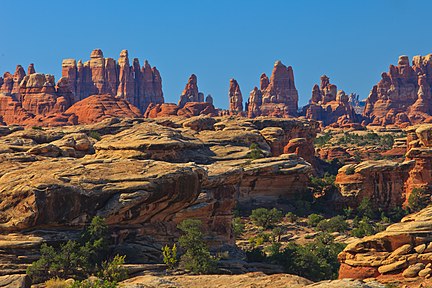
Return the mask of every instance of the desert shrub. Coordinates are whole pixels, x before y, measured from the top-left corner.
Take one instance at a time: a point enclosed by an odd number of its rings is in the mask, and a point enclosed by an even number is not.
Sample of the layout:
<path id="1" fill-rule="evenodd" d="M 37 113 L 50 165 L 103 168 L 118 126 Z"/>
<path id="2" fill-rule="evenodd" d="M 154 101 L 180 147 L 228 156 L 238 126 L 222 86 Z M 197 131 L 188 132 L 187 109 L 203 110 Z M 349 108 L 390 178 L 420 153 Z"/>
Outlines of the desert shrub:
<path id="1" fill-rule="evenodd" d="M 335 243 L 333 238 L 330 234 L 323 233 L 316 238 L 313 242 L 305 245 L 299 245 L 291 242 L 280 252 L 270 257 L 270 261 L 283 266 L 286 273 L 302 276 L 314 281 L 318 281 L 326 279 L 333 279 L 337 278 L 339 267 L 340 265 L 337 260 L 337 256 L 343 249 L 345 245 L 340 243 Z"/>
<path id="2" fill-rule="evenodd" d="M 42 130 L 43 131 L 44 130 L 43 127 L 39 126 L 32 126 L 32 129 L 35 130 Z"/>
<path id="3" fill-rule="evenodd" d="M 94 139 L 99 141 L 100 139 L 101 141 L 101 134 L 99 132 L 95 131 L 89 131 L 88 136 Z"/>
<path id="4" fill-rule="evenodd" d="M 245 226 L 242 222 L 240 217 L 235 217 L 232 221 L 233 232 L 235 237 L 239 237 L 244 231 Z"/>
<path id="5" fill-rule="evenodd" d="M 277 208 L 269 209 L 263 208 L 259 208 L 254 210 L 253 210 L 250 217 L 254 224 L 258 226 L 260 226 L 264 228 L 269 228 L 273 226 L 282 220 L 283 216 L 283 215 L 282 211 L 275 209 Z"/>
<path id="6" fill-rule="evenodd" d="M 408 207 L 411 212 L 417 212 L 426 207 L 428 204 L 426 192 L 424 189 L 418 188 L 414 188 L 408 198 Z"/>
<path id="7" fill-rule="evenodd" d="M 89 225 L 82 233 L 79 241 L 69 241 L 57 247 L 42 244 L 40 250 L 40 258 L 31 264 L 27 269 L 27 273 L 34 282 L 41 282 L 51 278 L 76 278 L 83 279 L 89 275 L 96 273 L 103 268 L 103 264 L 108 258 L 108 254 L 107 227 L 102 217 L 94 217 Z"/>
<path id="8" fill-rule="evenodd" d="M 316 227 L 323 219 L 324 221 L 324 217 L 321 215 L 313 213 L 308 216 L 307 223 L 309 227 Z"/>
<path id="9" fill-rule="evenodd" d="M 281 249 L 282 244 L 278 242 L 274 242 L 269 246 L 266 247 L 265 250 L 268 254 L 271 257 L 278 254 L 280 251 L 280 247 Z"/>
<path id="10" fill-rule="evenodd" d="M 375 219 L 377 215 L 376 216 L 376 211 L 374 211 L 374 208 L 369 198 L 365 197 L 361 200 L 361 201 L 357 208 L 357 216 L 362 217 L 366 217 L 370 219 Z"/>
<path id="11" fill-rule="evenodd" d="M 323 135 L 318 137 L 314 139 L 314 142 L 315 146 L 319 147 L 324 145 L 328 143 L 331 140 L 332 136 L 330 132 L 325 132 Z"/>
<path id="12" fill-rule="evenodd" d="M 248 241 L 253 247 L 257 247 L 264 244 L 264 243 L 269 241 L 270 239 L 270 234 L 261 232 L 256 235 L 249 238 Z"/>
<path id="13" fill-rule="evenodd" d="M 185 253 L 181 256 L 180 260 L 180 264 L 184 269 L 189 270 L 193 273 L 200 274 L 211 273 L 216 272 L 216 259 L 212 257 L 207 246 L 204 241 L 204 236 L 202 232 L 202 224 L 200 220 L 190 219 L 186 219 L 180 223 L 177 227 L 183 232 L 179 239 L 180 246 L 185 250 Z"/>
<path id="14" fill-rule="evenodd" d="M 168 269 L 174 269 L 177 264 L 178 261 L 177 256 L 177 247 L 175 243 L 171 249 L 168 245 L 165 245 L 162 249 L 163 258 L 163 262 L 168 266 Z"/>
<path id="15" fill-rule="evenodd" d="M 125 260 L 125 256 L 121 256 L 117 255 L 110 261 L 104 261 L 102 264 L 101 270 L 97 273 L 99 278 L 100 278 L 105 281 L 112 282 L 116 283 L 126 279 L 128 275 L 127 270 L 123 267 Z"/>
<path id="16" fill-rule="evenodd" d="M 285 231 L 283 227 L 276 227 L 272 229 L 272 235 L 271 233 L 272 239 L 272 241 L 275 242 L 279 242 L 281 241 L 281 237 Z"/>
<path id="17" fill-rule="evenodd" d="M 343 217 L 344 216 L 337 215 L 339 216 L 331 217 L 333 218 L 323 220 L 318 223 L 317 228 L 318 230 L 326 232 L 343 232 L 347 230 L 348 228 L 348 224 Z"/>
<path id="18" fill-rule="evenodd" d="M 253 249 L 246 251 L 245 252 L 247 261 L 250 262 L 264 262 L 266 259 L 266 255 L 262 249 L 258 248 L 253 248 Z"/>
<path id="19" fill-rule="evenodd" d="M 252 159 L 257 159 L 265 157 L 262 151 L 255 142 L 250 145 L 250 151 L 248 155 L 248 157 Z"/>
<path id="20" fill-rule="evenodd" d="M 348 175 L 353 175 L 355 172 L 355 168 L 352 166 L 348 167 L 345 171 L 345 174 Z"/>
<path id="21" fill-rule="evenodd" d="M 288 212 L 285 216 L 286 220 L 291 223 L 296 223 L 298 219 L 298 216 L 296 215 L 292 212 Z"/>
<path id="22" fill-rule="evenodd" d="M 369 222 L 371 222 L 369 218 L 365 217 L 364 217 L 360 220 L 356 217 L 353 222 L 353 228 L 351 231 L 351 235 L 355 237 L 362 238 L 362 237 L 374 234 L 376 231 L 375 227 Z"/>

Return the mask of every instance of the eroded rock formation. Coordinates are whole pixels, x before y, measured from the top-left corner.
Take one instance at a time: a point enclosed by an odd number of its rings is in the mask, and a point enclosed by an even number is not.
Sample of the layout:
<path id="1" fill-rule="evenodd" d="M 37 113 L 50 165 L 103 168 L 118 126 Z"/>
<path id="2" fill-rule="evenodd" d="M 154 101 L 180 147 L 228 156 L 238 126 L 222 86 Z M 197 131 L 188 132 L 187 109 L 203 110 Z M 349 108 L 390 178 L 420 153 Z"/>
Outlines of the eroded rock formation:
<path id="1" fill-rule="evenodd" d="M 342 90 L 337 91 L 337 86 L 333 84 L 330 84 L 329 79 L 325 74 L 321 78 L 320 86 L 315 85 L 312 90 L 312 96 L 309 102 L 309 105 L 304 106 L 302 113 L 306 118 L 321 121 L 323 126 L 346 127 L 357 127 L 361 121 L 360 116 L 356 114 L 354 108 L 351 106 L 349 96 Z"/>
<path id="2" fill-rule="evenodd" d="M 274 67 L 269 81 L 268 77 L 263 73 L 260 78 L 260 89 L 254 89 L 251 93 L 247 104 L 249 117 L 263 116 L 284 117 L 297 116 L 298 104 L 298 92 L 295 87 L 293 70 L 291 66 L 287 67 L 280 62 L 282 61 L 277 61 L 274 65 Z"/>
<path id="3" fill-rule="evenodd" d="M 408 56 L 400 56 L 398 62 L 397 66 L 390 65 L 389 72 L 382 73 L 382 78 L 377 85 L 373 87 L 366 101 L 365 109 L 363 115 L 370 118 L 371 124 L 380 126 L 395 125 L 405 127 L 411 124 L 415 124 L 430 121 L 431 109 L 432 109 L 431 102 L 432 100 L 430 87 L 432 83 L 432 54 L 425 56 L 417 56 L 413 57 L 412 66 L 409 62 Z"/>
<path id="4" fill-rule="evenodd" d="M 229 96 L 229 111 L 231 115 L 241 115 L 243 111 L 243 99 L 239 84 L 238 83 L 235 79 L 230 79 Z"/>

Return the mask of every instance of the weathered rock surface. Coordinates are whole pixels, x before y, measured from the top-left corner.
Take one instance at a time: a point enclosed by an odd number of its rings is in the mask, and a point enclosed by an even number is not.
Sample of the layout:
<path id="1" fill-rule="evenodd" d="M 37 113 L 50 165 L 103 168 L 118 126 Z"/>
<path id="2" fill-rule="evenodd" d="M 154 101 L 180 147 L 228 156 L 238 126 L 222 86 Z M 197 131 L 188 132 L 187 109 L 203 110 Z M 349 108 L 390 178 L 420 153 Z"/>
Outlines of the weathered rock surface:
<path id="1" fill-rule="evenodd" d="M 339 274 L 339 278 L 354 278 L 361 279 L 373 277 L 381 278 L 383 274 L 391 274 L 395 276 L 399 275 L 409 278 L 420 276 L 425 277 L 429 275 L 430 271 L 423 271 L 426 265 L 432 261 L 432 229 L 432 207 L 427 207 L 419 212 L 405 217 L 398 223 L 391 225 L 384 231 L 374 235 L 365 237 L 347 246 L 338 256 L 341 266 Z"/>
<path id="2" fill-rule="evenodd" d="M 389 72 L 381 74 L 382 78 L 377 85 L 373 87 L 366 101 L 366 105 L 363 114 L 365 117 L 369 117 L 372 125 L 384 126 L 389 125 L 397 125 L 403 127 L 413 124 L 429 122 L 431 113 L 431 91 L 432 77 L 430 73 L 432 65 L 431 62 L 431 55 L 414 57 L 411 66 L 407 56 L 400 56 L 398 62 L 397 66 L 390 65 Z"/>
<path id="3" fill-rule="evenodd" d="M 358 127 L 361 120 L 361 116 L 355 113 L 354 109 L 349 102 L 349 96 L 342 90 L 337 91 L 337 86 L 333 84 L 330 84 L 329 79 L 325 74 L 321 78 L 321 86 L 315 85 L 312 90 L 312 96 L 308 106 L 303 107 L 302 113 L 306 118 L 321 121 L 323 126 L 344 127 Z"/>
<path id="4" fill-rule="evenodd" d="M 237 201 L 247 205 L 251 198 L 255 198 L 264 203 L 278 199 L 292 199 L 307 188 L 308 175 L 312 170 L 312 166 L 296 154 L 283 154 L 279 151 L 272 157 L 271 145 L 279 140 L 279 147 L 285 147 L 293 137 L 304 136 L 305 145 L 312 142 L 317 129 L 313 123 L 288 119 L 263 119 L 194 117 L 190 118 L 173 117 L 165 119 L 128 119 L 110 118 L 98 123 L 57 128 L 28 129 L 9 127 L 1 130 L 0 145 L 0 227 L 3 232 L 0 236 L 0 275 L 22 273 L 28 264 L 37 259 L 39 246 L 44 242 L 55 243 L 75 238 L 92 216 L 99 215 L 105 218 L 110 228 L 111 240 L 117 244 L 116 251 L 126 255 L 130 263 L 160 262 L 160 247 L 176 240 L 179 235 L 176 225 L 186 218 L 200 219 L 203 223 L 210 246 L 221 251 L 233 249 L 234 241 L 231 225 L 233 208 Z M 276 129 L 282 129 L 281 134 L 285 136 L 273 141 L 263 130 Z M 265 158 L 253 160 L 249 158 L 254 142 Z"/>
<path id="5" fill-rule="evenodd" d="M 287 67 L 280 62 L 282 61 L 276 61 L 270 79 L 264 74 L 261 75 L 260 82 L 260 90 L 254 89 L 251 93 L 247 104 L 248 116 L 251 117 L 261 116 L 284 117 L 297 116 L 298 104 L 298 92 L 295 86 L 293 70 L 291 66 Z"/>
<path id="6" fill-rule="evenodd" d="M 228 93 L 229 99 L 229 111 L 231 115 L 237 115 L 242 114 L 243 110 L 243 100 L 242 95 L 239 84 L 238 83 L 235 79 L 231 79 L 230 81 L 229 94 Z"/>
<path id="7" fill-rule="evenodd" d="M 388 209 L 394 207 L 399 207 L 406 201 L 405 188 L 405 182 L 408 177 L 408 173 L 414 165 L 414 161 L 409 161 L 401 163 L 385 160 L 378 160 L 374 161 L 366 161 L 359 164 L 354 164 L 346 165 L 339 169 L 335 182 L 339 187 L 343 201 L 354 207 L 360 203 L 365 198 L 370 200 L 371 204 L 384 209 Z"/>
<path id="8" fill-rule="evenodd" d="M 71 107 L 65 111 L 65 114 L 76 115 L 78 124 L 86 124 L 99 122 L 107 118 L 117 117 L 124 118 L 136 118 L 141 116 L 140 110 L 129 102 L 120 98 L 114 97 L 108 94 L 102 95 L 96 95 L 90 96 L 81 101 L 78 102 Z"/>

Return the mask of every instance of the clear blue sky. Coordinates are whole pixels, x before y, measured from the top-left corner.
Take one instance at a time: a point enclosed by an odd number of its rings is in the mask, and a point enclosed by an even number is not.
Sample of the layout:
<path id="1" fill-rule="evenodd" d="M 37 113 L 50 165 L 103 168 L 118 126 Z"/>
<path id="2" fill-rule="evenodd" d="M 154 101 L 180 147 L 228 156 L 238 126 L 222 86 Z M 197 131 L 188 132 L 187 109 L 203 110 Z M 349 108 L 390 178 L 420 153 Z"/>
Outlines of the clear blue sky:
<path id="1" fill-rule="evenodd" d="M 190 74 L 196 73 L 200 91 L 212 94 L 218 107 L 228 107 L 227 93 L 230 78 L 238 79 L 245 101 L 254 86 L 259 86 L 259 77 L 262 72 L 270 74 L 275 60 L 281 60 L 284 64 L 293 66 L 296 84 L 300 97 L 300 105 L 306 104 L 310 97 L 313 84 L 318 82 L 321 74 L 327 74 L 333 83 L 346 92 L 357 92 L 364 99 L 374 84 L 380 79 L 381 72 L 387 71 L 390 64 L 396 64 L 398 56 L 404 54 L 410 56 L 432 53 L 431 21 L 432 1 L 371 0 L 309 1 L 304 0 L 292 1 L 219 0 L 171 1 L 154 0 L 150 1 L 80 1 L 2 1 L 0 16 L 2 25 L 0 47 L 0 72 L 13 71 L 17 63 L 25 67 L 33 61 L 38 72 L 54 74 L 58 81 L 63 57 L 87 60 L 92 49 L 101 47 L 105 56 L 117 59 L 121 49 L 128 49 L 130 58 L 138 57 L 142 65 L 144 58 L 161 71 L 166 102 L 176 102 Z"/>

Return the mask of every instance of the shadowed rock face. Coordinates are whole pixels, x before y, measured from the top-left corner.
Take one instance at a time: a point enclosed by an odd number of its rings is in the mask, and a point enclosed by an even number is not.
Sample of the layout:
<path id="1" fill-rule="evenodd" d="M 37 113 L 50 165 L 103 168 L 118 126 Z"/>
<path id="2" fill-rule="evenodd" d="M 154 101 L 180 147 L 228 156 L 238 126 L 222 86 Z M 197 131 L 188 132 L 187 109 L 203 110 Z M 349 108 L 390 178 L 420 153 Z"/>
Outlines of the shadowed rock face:
<path id="1" fill-rule="evenodd" d="M 377 85 L 373 87 L 366 101 L 365 109 L 363 115 L 370 118 L 371 124 L 380 126 L 391 125 L 396 125 L 405 127 L 411 124 L 421 123 L 429 120 L 431 113 L 431 94 L 430 87 L 432 83 L 432 72 L 431 55 L 414 57 L 411 66 L 407 56 L 400 56 L 398 62 L 397 66 L 390 65 L 389 72 L 382 73 L 382 78 Z"/>
<path id="2" fill-rule="evenodd" d="M 213 249 L 233 249 L 234 241 L 231 225 L 233 209 L 237 201 L 247 206 L 253 198 L 264 204 L 274 200 L 296 198 L 308 185 L 308 176 L 312 171 L 312 166 L 296 154 L 281 154 L 292 138 L 304 136 L 304 146 L 312 142 L 317 127 L 310 122 L 287 119 L 241 119 L 201 117 L 182 118 L 174 117 L 162 119 L 124 119 L 112 118 L 93 124 L 56 128 L 34 129 L 21 129 L 6 127 L 1 130 L 0 143 L 0 228 L 9 234 L 0 235 L 0 258 L 5 260 L 0 268 L 0 274 L 24 272 L 27 264 L 35 259 L 39 247 L 43 242 L 56 243 L 75 238 L 93 216 L 99 215 L 105 218 L 110 228 L 111 240 L 117 243 L 116 251 L 127 255 L 127 260 L 133 263 L 159 262 L 161 245 L 170 244 L 178 238 L 179 232 L 176 227 L 183 219 L 192 218 L 201 220 L 206 231 L 208 242 Z M 253 160 L 249 158 L 252 143 L 257 144 L 266 158 Z M 276 129 L 280 138 L 269 132 Z"/>
<path id="3" fill-rule="evenodd" d="M 238 83 L 235 79 L 231 79 L 230 81 L 229 94 L 229 103 L 230 101 L 229 111 L 231 115 L 237 115 L 242 114 L 243 110 L 243 100 L 242 95 L 239 84 Z"/>

